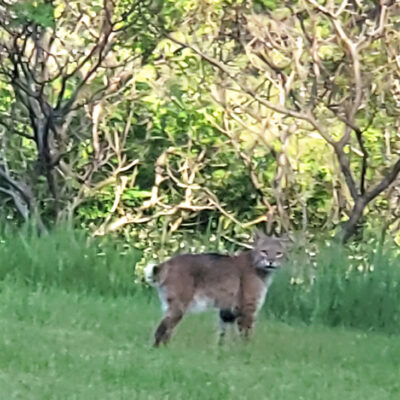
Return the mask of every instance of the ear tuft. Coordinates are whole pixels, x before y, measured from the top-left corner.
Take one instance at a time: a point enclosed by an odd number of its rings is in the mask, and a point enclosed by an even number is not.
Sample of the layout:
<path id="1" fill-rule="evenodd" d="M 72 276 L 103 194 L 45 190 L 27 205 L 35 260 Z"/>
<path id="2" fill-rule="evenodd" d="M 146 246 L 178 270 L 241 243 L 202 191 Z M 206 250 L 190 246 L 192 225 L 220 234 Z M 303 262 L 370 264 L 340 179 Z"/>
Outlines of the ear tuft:
<path id="1" fill-rule="evenodd" d="M 296 242 L 294 235 L 288 232 L 284 232 L 279 238 L 280 241 L 286 246 L 288 246 Z"/>
<path id="2" fill-rule="evenodd" d="M 267 236 L 264 232 L 259 229 L 257 229 L 254 236 L 254 244 L 256 244 L 258 243 L 267 237 Z"/>

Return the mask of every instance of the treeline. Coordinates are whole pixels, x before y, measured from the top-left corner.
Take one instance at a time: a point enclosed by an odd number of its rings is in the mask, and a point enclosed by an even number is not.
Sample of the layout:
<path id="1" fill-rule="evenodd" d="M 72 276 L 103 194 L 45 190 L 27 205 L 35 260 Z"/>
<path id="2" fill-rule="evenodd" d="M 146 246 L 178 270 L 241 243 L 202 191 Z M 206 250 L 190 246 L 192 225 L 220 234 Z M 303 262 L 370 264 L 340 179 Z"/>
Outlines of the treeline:
<path id="1" fill-rule="evenodd" d="M 85 228 L 100 236 L 113 231 L 128 241 L 175 241 L 178 247 L 184 231 L 223 232 L 227 239 L 244 237 L 256 224 L 271 232 L 294 231 L 335 233 L 344 242 L 356 233 L 358 227 L 380 225 L 397 237 L 399 209 L 398 173 L 400 168 L 398 132 L 400 124 L 400 7 L 393 1 L 336 2 L 259 0 L 255 1 L 120 0 L 78 1 L 49 0 L 0 2 L 0 196 L 2 218 L 16 223 L 33 220 L 40 232 L 64 223 Z"/>

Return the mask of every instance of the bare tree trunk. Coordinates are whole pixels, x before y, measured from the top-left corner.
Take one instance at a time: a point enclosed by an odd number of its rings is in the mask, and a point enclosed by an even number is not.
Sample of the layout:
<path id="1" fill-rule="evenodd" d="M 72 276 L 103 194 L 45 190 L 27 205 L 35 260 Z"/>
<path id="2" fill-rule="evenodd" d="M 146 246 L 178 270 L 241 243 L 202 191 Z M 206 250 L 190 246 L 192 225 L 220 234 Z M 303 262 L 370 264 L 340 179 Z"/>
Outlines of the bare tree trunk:
<path id="1" fill-rule="evenodd" d="M 365 207 L 374 199 L 390 186 L 394 182 L 400 171 L 400 158 L 397 161 L 387 173 L 381 180 L 378 184 L 376 184 L 373 188 L 366 192 L 362 195 L 357 195 L 349 220 L 344 223 L 341 228 L 338 234 L 337 233 L 337 237 L 343 244 L 356 232 L 357 226 L 362 218 Z"/>
<path id="2" fill-rule="evenodd" d="M 361 221 L 365 207 L 366 207 L 367 203 L 363 197 L 359 197 L 356 201 L 352 210 L 350 218 L 341 226 L 339 231 L 335 237 L 342 243 L 347 242 L 349 238 L 353 236 L 356 232 L 358 226 Z"/>

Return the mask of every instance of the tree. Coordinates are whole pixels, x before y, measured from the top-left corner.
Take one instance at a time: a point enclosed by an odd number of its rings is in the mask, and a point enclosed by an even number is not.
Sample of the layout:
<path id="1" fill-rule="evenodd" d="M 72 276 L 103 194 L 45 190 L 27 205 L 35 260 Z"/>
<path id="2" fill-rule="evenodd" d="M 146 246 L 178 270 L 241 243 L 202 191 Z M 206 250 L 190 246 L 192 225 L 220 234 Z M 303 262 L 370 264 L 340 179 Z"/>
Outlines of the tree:
<path id="1" fill-rule="evenodd" d="M 367 206 L 393 183 L 400 170 L 400 161 L 395 141 L 399 124 L 398 90 L 399 80 L 399 63 L 397 57 L 400 42 L 398 33 L 399 19 L 398 6 L 392 1 L 343 2 L 339 4 L 329 1 L 322 4 L 312 0 L 292 4 L 273 2 L 274 11 L 261 6 L 250 9 L 247 4 L 229 7 L 227 2 L 220 13 L 210 17 L 211 27 L 202 37 L 202 41 L 197 40 L 196 28 L 192 24 L 186 33 L 186 40 L 170 33 L 169 38 L 178 45 L 189 49 L 214 68 L 214 84 L 219 87 L 219 95 L 215 97 L 230 117 L 239 120 L 240 125 L 259 124 L 262 135 L 276 114 L 282 115 L 276 127 L 289 130 L 281 145 L 291 136 L 317 132 L 331 148 L 335 155 L 348 192 L 350 196 L 348 218 L 338 233 L 339 240 L 346 241 L 354 234 Z M 391 147 L 389 156 L 382 149 L 385 144 Z M 382 147 L 374 145 L 377 139 Z M 260 111 L 260 107 L 270 111 Z"/>
<path id="2" fill-rule="evenodd" d="M 27 220 L 31 215 L 38 221 L 40 229 L 45 229 L 41 217 L 44 212 L 54 221 L 73 215 L 75 208 L 92 188 L 102 186 L 95 174 L 102 168 L 106 168 L 106 179 L 136 166 L 137 161 L 127 160 L 123 154 L 126 136 L 118 137 L 100 136 L 99 125 L 103 107 L 107 104 L 116 103 L 129 84 L 135 71 L 146 59 L 158 40 L 155 32 L 148 29 L 143 29 L 156 12 L 147 1 L 65 1 L 49 0 L 27 1 L 1 1 L 0 6 L 0 73 L 4 80 L 1 84 L 2 90 L 12 99 L 0 110 L 3 129 L 2 158 L 0 166 L 0 190 L 12 198 L 21 215 Z M 113 157 L 117 159 L 116 163 L 109 162 Z"/>
<path id="3" fill-rule="evenodd" d="M 392 1 L 340 2 L 229 1 L 113 0 L 80 1 L 46 0 L 0 1 L 0 138 L 0 201 L 25 219 L 35 218 L 40 227 L 67 219 L 101 234 L 115 230 L 127 232 L 136 224 L 146 224 L 142 228 L 175 232 L 180 227 L 184 230 L 194 226 L 208 229 L 210 219 L 217 218 L 219 227 L 238 233 L 260 223 L 266 223 L 268 231 L 332 229 L 343 223 L 337 235 L 344 241 L 354 234 L 367 209 L 369 216 L 397 210 L 398 192 L 393 184 L 400 168 L 397 135 L 399 124 L 399 7 Z M 398 213 L 387 218 L 390 225 Z"/>

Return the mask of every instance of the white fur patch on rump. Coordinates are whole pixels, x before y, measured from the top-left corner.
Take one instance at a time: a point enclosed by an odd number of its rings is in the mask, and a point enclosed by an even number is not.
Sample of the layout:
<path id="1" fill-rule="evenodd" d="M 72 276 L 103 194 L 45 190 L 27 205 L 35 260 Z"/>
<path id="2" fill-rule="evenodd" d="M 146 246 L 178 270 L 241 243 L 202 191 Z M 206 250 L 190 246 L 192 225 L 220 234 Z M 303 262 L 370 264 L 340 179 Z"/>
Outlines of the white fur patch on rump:
<path id="1" fill-rule="evenodd" d="M 165 293 L 163 289 L 159 287 L 158 286 L 157 290 L 161 305 L 162 312 L 165 313 L 168 309 L 168 305 L 166 299 Z"/>
<path id="2" fill-rule="evenodd" d="M 214 303 L 211 299 L 206 296 L 199 295 L 195 295 L 194 299 L 192 301 L 189 306 L 188 310 L 192 312 L 202 312 L 208 309 L 209 308 L 214 307 Z"/>
<path id="3" fill-rule="evenodd" d="M 146 265 L 146 266 L 144 269 L 144 276 L 145 280 L 148 284 L 152 286 L 156 286 L 156 282 L 154 280 L 154 269 L 157 265 L 158 264 L 150 263 Z"/>

